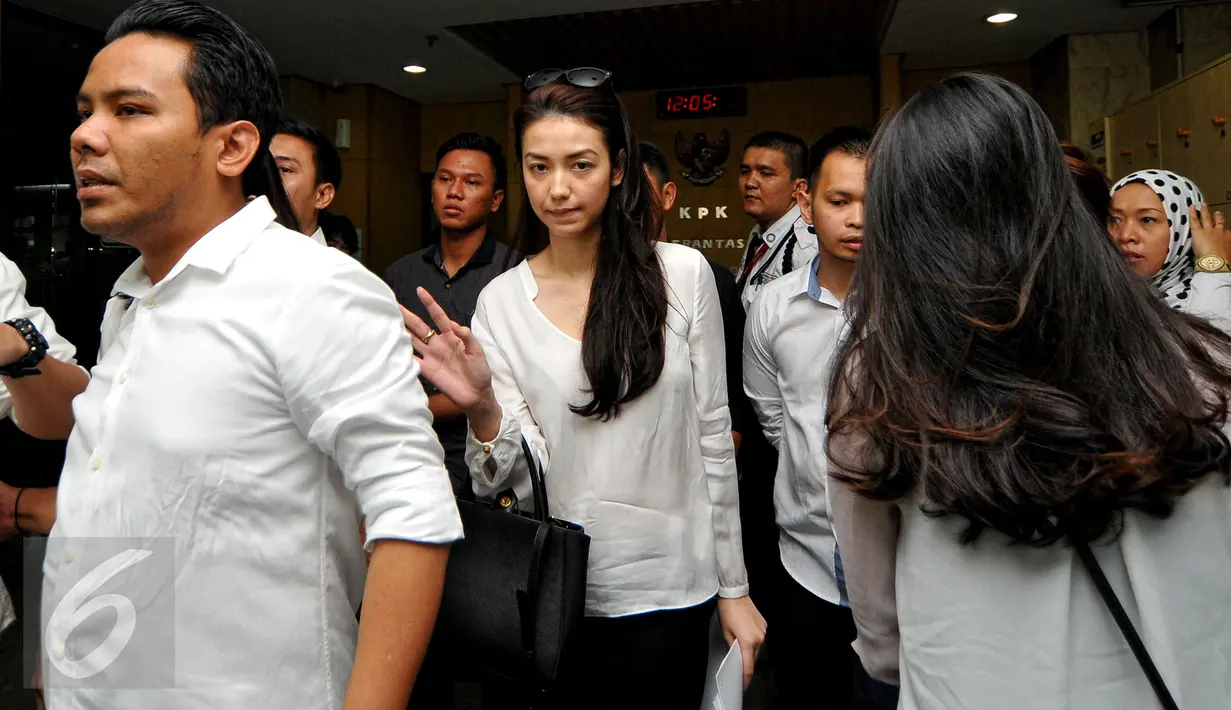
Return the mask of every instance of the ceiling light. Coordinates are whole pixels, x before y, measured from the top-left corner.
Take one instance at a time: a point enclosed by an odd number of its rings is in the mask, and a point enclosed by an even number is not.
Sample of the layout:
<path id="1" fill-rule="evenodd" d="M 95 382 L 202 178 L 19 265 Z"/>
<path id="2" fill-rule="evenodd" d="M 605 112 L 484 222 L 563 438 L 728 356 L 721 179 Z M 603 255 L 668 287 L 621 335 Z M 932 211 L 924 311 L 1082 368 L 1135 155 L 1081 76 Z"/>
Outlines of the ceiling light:
<path id="1" fill-rule="evenodd" d="M 423 73 L 427 71 L 426 67 L 418 65 L 412 64 L 402 68 L 407 72 L 413 74 L 419 74 Z"/>
<path id="2" fill-rule="evenodd" d="M 996 24 L 1002 24 L 1010 22 L 1017 19 L 1018 15 L 1016 13 L 1006 12 L 1004 13 L 999 13 L 988 16 L 985 20 L 989 23 Z"/>

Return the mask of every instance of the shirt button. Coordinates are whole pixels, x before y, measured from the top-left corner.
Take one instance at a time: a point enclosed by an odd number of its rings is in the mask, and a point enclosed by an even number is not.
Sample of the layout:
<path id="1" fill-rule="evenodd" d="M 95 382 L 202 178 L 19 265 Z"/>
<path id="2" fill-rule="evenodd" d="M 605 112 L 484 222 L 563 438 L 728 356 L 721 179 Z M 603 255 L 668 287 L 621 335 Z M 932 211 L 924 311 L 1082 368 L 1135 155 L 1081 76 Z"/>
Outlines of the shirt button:
<path id="1" fill-rule="evenodd" d="M 489 445 L 484 445 L 482 448 L 484 454 L 490 454 L 491 452 L 491 446 Z"/>
<path id="2" fill-rule="evenodd" d="M 98 457 L 94 457 L 91 462 L 91 468 L 96 471 L 102 467 L 102 460 Z"/>
<path id="3" fill-rule="evenodd" d="M 127 379 L 127 377 L 126 373 L 121 373 L 118 378 L 118 383 L 122 384 L 126 383 Z"/>
<path id="4" fill-rule="evenodd" d="M 64 660 L 66 653 L 66 648 L 62 645 L 60 645 L 55 648 L 54 653 L 56 660 Z"/>
<path id="5" fill-rule="evenodd" d="M 74 562 L 75 557 L 74 553 L 70 550 L 65 553 L 65 562 L 70 564 Z"/>
<path id="6" fill-rule="evenodd" d="M 151 309 L 156 308 L 157 304 L 156 299 L 151 298 L 146 300 L 145 304 L 146 308 Z"/>
<path id="7" fill-rule="evenodd" d="M 446 289 L 451 289 L 452 283 L 446 283 L 445 286 Z"/>

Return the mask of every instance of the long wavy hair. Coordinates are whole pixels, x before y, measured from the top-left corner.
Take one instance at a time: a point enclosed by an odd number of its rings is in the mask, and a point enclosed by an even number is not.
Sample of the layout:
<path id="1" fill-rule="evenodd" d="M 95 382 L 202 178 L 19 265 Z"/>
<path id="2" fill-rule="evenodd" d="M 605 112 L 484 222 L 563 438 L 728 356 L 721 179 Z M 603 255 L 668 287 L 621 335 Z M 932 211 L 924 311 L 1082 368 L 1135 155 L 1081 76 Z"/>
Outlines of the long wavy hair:
<path id="1" fill-rule="evenodd" d="M 970 543 L 989 527 L 1020 543 L 1050 545 L 1067 535 L 1091 541 L 1118 529 L 1124 509 L 1136 509 L 1157 517 L 1169 516 L 1177 499 L 1214 471 L 1231 483 L 1227 438 L 1222 434 L 1231 383 L 1231 339 L 1207 322 L 1169 309 L 1148 282 L 1132 273 L 1091 211 L 1084 207 L 1048 119 L 1026 92 L 1003 79 L 967 73 L 932 84 L 910 100 L 876 137 L 869 160 L 864 246 L 847 302 L 852 329 L 839 348 L 830 389 L 831 457 L 849 450 L 833 441 L 861 442 L 857 461 L 835 460 L 835 476 L 871 499 L 900 500 L 917 493 L 927 514 L 965 518 L 962 541 Z"/>
<path id="2" fill-rule="evenodd" d="M 664 333 L 668 306 L 665 278 L 657 256 L 654 238 L 659 234 L 660 218 L 652 207 L 652 191 L 641 163 L 638 144 L 621 101 L 609 87 L 583 88 L 565 84 L 551 84 L 532 91 L 515 115 L 516 153 L 521 162 L 525 129 L 538 120 L 560 116 L 572 117 L 593 126 L 602 132 L 614 171 L 623 170 L 623 180 L 612 188 L 601 217 L 601 234 L 582 340 L 582 362 L 589 381 L 589 402 L 570 407 L 578 415 L 606 420 L 619 415 L 621 406 L 639 397 L 659 380 L 665 361 Z M 515 242 L 525 255 L 538 254 L 548 245 L 548 230 L 535 212 L 526 191 L 515 234 Z"/>

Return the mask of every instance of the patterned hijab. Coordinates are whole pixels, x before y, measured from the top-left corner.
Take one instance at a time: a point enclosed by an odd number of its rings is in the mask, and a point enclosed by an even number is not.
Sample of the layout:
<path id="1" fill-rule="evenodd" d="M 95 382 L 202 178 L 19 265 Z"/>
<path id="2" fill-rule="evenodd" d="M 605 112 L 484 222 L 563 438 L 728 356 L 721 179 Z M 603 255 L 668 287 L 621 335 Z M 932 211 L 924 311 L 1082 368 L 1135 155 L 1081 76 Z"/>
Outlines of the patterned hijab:
<path id="1" fill-rule="evenodd" d="M 1149 169 L 1131 173 L 1115 184 L 1111 191 L 1112 195 L 1128 184 L 1141 183 L 1153 190 L 1161 200 L 1166 213 L 1171 233 L 1167 256 L 1160 270 L 1152 277 L 1152 281 L 1173 308 L 1180 309 L 1189 296 L 1195 265 L 1191 226 L 1189 222 L 1189 207 L 1195 205 L 1200 209 L 1203 203 L 1202 192 L 1190 181 L 1169 171 Z"/>

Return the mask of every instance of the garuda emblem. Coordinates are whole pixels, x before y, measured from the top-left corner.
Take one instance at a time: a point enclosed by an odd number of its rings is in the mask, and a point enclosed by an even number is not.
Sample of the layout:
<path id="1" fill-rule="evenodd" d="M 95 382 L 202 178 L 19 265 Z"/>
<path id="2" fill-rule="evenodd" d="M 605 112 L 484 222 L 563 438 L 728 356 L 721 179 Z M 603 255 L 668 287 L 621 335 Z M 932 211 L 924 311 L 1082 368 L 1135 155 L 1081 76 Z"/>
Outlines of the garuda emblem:
<path id="1" fill-rule="evenodd" d="M 677 132 L 675 139 L 675 152 L 680 164 L 686 167 L 680 172 L 682 177 L 695 185 L 702 186 L 711 184 L 723 176 L 726 170 L 720 166 L 728 159 L 730 151 L 730 139 L 728 131 L 724 129 L 716 142 L 710 142 L 706 133 L 696 133 L 691 140 L 686 139 L 682 132 Z"/>

